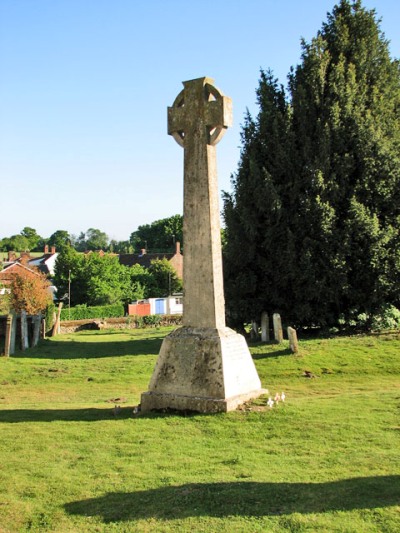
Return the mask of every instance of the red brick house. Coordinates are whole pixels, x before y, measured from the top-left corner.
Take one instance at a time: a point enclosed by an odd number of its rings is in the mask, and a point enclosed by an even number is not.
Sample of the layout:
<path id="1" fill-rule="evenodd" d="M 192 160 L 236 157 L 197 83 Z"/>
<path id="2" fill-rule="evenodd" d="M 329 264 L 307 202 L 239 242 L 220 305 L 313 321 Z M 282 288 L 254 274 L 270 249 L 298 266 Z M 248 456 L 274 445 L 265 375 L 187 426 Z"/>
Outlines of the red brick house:
<path id="1" fill-rule="evenodd" d="M 34 271 L 23 264 L 19 262 L 14 262 L 4 268 L 0 273 L 0 283 L 5 286 L 10 285 L 15 275 L 18 275 L 24 277 L 30 277 L 39 276 L 38 272 Z"/>

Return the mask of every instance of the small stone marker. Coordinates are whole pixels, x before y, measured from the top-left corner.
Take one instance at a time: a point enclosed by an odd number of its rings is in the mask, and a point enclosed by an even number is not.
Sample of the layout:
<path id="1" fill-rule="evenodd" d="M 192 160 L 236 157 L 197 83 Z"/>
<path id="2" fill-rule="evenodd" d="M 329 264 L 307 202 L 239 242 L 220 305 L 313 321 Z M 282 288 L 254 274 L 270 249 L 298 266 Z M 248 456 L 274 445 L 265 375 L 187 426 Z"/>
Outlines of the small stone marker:
<path id="1" fill-rule="evenodd" d="M 273 316 L 273 320 L 274 336 L 275 340 L 279 343 L 283 343 L 283 332 L 282 327 L 281 318 L 280 314 L 274 312 Z"/>
<path id="2" fill-rule="evenodd" d="M 268 314 L 264 311 L 261 315 L 261 340 L 262 342 L 266 342 L 270 340 L 269 329 L 269 319 Z"/>
<path id="3" fill-rule="evenodd" d="M 259 335 L 258 332 L 258 325 L 256 321 L 254 320 L 252 320 L 251 337 L 253 340 L 257 340 Z"/>
<path id="4" fill-rule="evenodd" d="M 32 342 L 32 347 L 37 346 L 40 336 L 41 322 L 42 318 L 40 313 L 32 318 L 34 327 Z"/>
<path id="5" fill-rule="evenodd" d="M 23 351 L 29 348 L 28 326 L 27 322 L 27 318 L 26 311 L 22 310 L 21 313 L 21 348 Z"/>
<path id="6" fill-rule="evenodd" d="M 290 350 L 294 353 L 298 353 L 298 344 L 297 333 L 295 329 L 291 327 L 287 328 L 289 342 Z"/>
<path id="7" fill-rule="evenodd" d="M 11 313 L 7 317 L 6 322 L 5 343 L 4 356 L 8 357 L 13 353 L 11 350 L 11 344 L 12 328 L 13 322 L 15 318 Z"/>
<path id="8" fill-rule="evenodd" d="M 264 393 L 244 337 L 226 327 L 222 269 L 222 262 L 216 157 L 216 145 L 232 122 L 231 100 L 220 92 L 213 84 L 213 80 L 205 77 L 184 82 L 184 87 L 168 110 L 168 132 L 184 150 L 184 223 L 183 227 L 184 245 L 184 278 L 183 327 L 177 329 L 164 339 L 149 386 L 149 390 L 141 395 L 141 410 L 145 412 L 155 409 L 172 409 L 197 411 L 206 413 L 231 411 L 242 403 Z"/>

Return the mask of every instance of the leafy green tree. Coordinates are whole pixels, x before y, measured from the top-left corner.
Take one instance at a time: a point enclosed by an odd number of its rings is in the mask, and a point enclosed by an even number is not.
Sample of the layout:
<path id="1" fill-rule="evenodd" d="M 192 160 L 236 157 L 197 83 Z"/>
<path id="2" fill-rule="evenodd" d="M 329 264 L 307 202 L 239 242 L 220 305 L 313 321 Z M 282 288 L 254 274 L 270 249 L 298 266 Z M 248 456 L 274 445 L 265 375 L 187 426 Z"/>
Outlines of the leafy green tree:
<path id="1" fill-rule="evenodd" d="M 82 251 L 98 251 L 100 250 L 107 251 L 109 247 L 109 238 L 107 234 L 98 229 L 94 228 L 90 228 L 85 232 L 81 232 L 79 236 L 75 241 L 75 246 L 77 250 Z"/>
<path id="2" fill-rule="evenodd" d="M 22 231 L 20 232 L 22 236 L 26 238 L 28 240 L 29 246 L 29 250 L 34 250 L 38 249 L 39 245 L 39 244 L 43 242 L 43 240 L 41 236 L 37 234 L 37 232 L 34 228 L 28 227 L 24 227 Z"/>
<path id="3" fill-rule="evenodd" d="M 149 224 L 139 226 L 137 230 L 132 233 L 130 237 L 130 242 L 135 250 L 139 250 L 143 248 L 153 252 L 166 252 L 174 249 L 175 242 L 182 242 L 183 238 L 183 217 L 180 215 L 175 215 L 168 218 L 155 221 Z"/>
<path id="4" fill-rule="evenodd" d="M 52 246 L 55 246 L 57 251 L 60 252 L 66 248 L 71 246 L 71 237 L 68 231 L 64 230 L 58 230 L 52 234 L 48 240 L 48 244 Z"/>
<path id="5" fill-rule="evenodd" d="M 256 121 L 248 116 L 242 135 L 243 147 L 238 171 L 233 180 L 233 195 L 226 195 L 224 211 L 227 237 L 225 252 L 228 307 L 236 312 L 239 321 L 248 320 L 262 308 L 281 311 L 286 320 L 299 325 L 334 324 L 340 319 L 348 320 L 356 313 L 371 315 L 385 303 L 398 303 L 400 263 L 399 244 L 400 215 L 399 114 L 400 87 L 399 62 L 390 58 L 387 42 L 381 32 L 374 12 L 364 9 L 360 1 L 341 0 L 310 44 L 302 41 L 302 62 L 291 74 L 289 81 L 290 98 L 278 89 L 271 76 L 262 74 L 258 94 L 260 111 Z"/>
<path id="6" fill-rule="evenodd" d="M 147 269 L 150 275 L 149 284 L 146 291 L 146 297 L 162 297 L 167 296 L 176 292 L 180 292 L 182 289 L 182 283 L 175 270 L 171 265 L 168 260 L 164 258 L 151 261 L 150 267 Z"/>
<path id="7" fill-rule="evenodd" d="M 56 259 L 55 268 L 54 284 L 57 288 L 57 298 L 67 301 L 70 293 L 70 306 L 87 303 L 87 288 L 83 273 L 84 261 L 85 259 L 83 254 L 79 253 L 71 246 L 64 246 Z"/>
<path id="8" fill-rule="evenodd" d="M 107 251 L 109 244 L 109 238 L 107 234 L 98 229 L 93 228 L 89 228 L 86 233 L 86 244 L 87 250 L 102 250 Z"/>
<path id="9" fill-rule="evenodd" d="M 58 290 L 58 297 L 67 301 L 69 293 L 71 298 L 71 306 L 82 304 L 93 305 L 105 305 L 120 302 L 126 303 L 132 300 L 143 298 L 144 288 L 138 279 L 133 279 L 131 269 L 120 264 L 117 256 L 107 254 L 101 257 L 97 252 L 86 255 L 78 252 L 72 247 L 67 247 L 59 255 L 56 262 L 54 283 Z"/>
<path id="10" fill-rule="evenodd" d="M 114 239 L 110 241 L 109 246 L 109 251 L 113 253 L 134 253 L 134 249 L 129 240 L 123 241 L 118 241 Z"/>
<path id="11" fill-rule="evenodd" d="M 2 250 L 5 251 L 28 251 L 31 249 L 29 239 L 21 234 L 17 234 L 12 236 L 8 238 L 3 238 L 1 242 Z"/>

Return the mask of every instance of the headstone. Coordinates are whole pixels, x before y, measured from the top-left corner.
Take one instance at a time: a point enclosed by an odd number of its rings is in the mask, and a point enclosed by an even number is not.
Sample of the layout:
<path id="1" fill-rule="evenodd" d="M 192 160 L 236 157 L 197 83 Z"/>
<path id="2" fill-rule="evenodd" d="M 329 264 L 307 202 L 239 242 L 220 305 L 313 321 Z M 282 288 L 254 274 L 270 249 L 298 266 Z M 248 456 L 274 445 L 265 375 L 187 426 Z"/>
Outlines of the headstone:
<path id="1" fill-rule="evenodd" d="M 33 330 L 33 334 L 32 345 L 33 347 L 37 345 L 39 341 L 40 336 L 41 322 L 41 318 L 42 320 L 41 314 L 39 314 L 32 317 L 33 325 L 34 329 Z"/>
<path id="2" fill-rule="evenodd" d="M 7 317 L 6 322 L 5 341 L 4 356 L 9 357 L 11 353 L 11 335 L 12 331 L 13 315 L 9 314 Z"/>
<path id="3" fill-rule="evenodd" d="M 276 342 L 278 343 L 282 343 L 283 341 L 283 332 L 282 327 L 281 318 L 279 313 L 274 313 L 273 316 L 273 321 L 274 337 Z"/>
<path id="4" fill-rule="evenodd" d="M 291 327 L 287 328 L 289 342 L 290 350 L 294 353 L 298 353 L 298 344 L 297 333 L 295 329 Z"/>
<path id="5" fill-rule="evenodd" d="M 262 342 L 266 342 L 270 340 L 269 329 L 269 319 L 268 314 L 264 311 L 261 315 L 261 340 Z"/>
<path id="6" fill-rule="evenodd" d="M 21 313 L 21 348 L 23 351 L 29 348 L 28 327 L 26 311 L 22 310 Z"/>
<path id="7" fill-rule="evenodd" d="M 256 321 L 254 320 L 252 320 L 251 337 L 253 340 L 257 340 L 258 338 L 258 325 Z"/>
<path id="8" fill-rule="evenodd" d="M 16 343 L 17 327 L 17 316 L 15 312 L 11 311 L 10 315 L 12 316 L 11 328 L 10 349 L 10 355 L 14 354 L 15 352 Z"/>
<path id="9" fill-rule="evenodd" d="M 183 279 L 184 283 L 183 326 L 173 332 L 164 339 L 148 390 L 141 397 L 141 409 L 145 412 L 154 409 L 167 409 L 190 410 L 208 413 L 233 410 L 242 403 L 264 393 L 244 337 L 225 326 L 225 318 L 220 231 L 216 158 L 216 145 L 232 122 L 231 100 L 220 92 L 208 77 L 183 82 L 184 88 L 168 110 L 168 132 L 184 149 L 184 264 Z"/>

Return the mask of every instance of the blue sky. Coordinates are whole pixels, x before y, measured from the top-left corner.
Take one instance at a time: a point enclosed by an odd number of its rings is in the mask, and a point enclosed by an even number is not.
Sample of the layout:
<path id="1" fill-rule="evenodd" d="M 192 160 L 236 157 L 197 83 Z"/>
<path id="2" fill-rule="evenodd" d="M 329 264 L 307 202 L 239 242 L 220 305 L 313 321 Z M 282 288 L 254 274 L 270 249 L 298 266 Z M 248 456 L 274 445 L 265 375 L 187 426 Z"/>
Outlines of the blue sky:
<path id="1" fill-rule="evenodd" d="M 309 41 L 316 34 L 336 2 L 325 0 L 200 0 L 0 0 L 0 238 L 18 233 L 26 226 L 34 227 L 43 238 L 62 228 L 76 235 L 91 227 L 98 228 L 117 240 L 125 240 L 139 225 L 182 212 L 183 168 L 183 151 L 167 133 L 167 109 L 182 88 L 182 81 L 204 76 L 213 77 L 216 86 L 233 99 L 234 123 L 217 147 L 220 190 L 230 190 L 230 175 L 236 171 L 240 150 L 240 130 L 246 108 L 256 114 L 255 95 L 260 69 L 271 68 L 281 83 L 285 84 L 290 67 L 300 63 L 300 37 Z M 392 57 L 400 57 L 400 2 L 393 0 L 363 0 L 363 6 L 375 9 L 382 19 L 381 28 L 389 40 Z"/>

